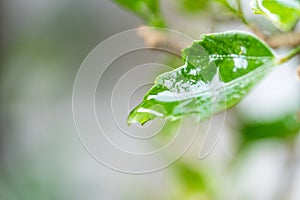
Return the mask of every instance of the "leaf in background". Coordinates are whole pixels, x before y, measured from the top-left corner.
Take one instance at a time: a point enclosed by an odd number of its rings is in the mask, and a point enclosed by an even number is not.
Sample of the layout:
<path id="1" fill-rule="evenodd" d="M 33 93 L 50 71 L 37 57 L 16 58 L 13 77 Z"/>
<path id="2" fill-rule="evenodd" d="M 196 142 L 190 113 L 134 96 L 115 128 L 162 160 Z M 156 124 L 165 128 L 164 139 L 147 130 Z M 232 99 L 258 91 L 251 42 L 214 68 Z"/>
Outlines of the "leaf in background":
<path id="1" fill-rule="evenodd" d="M 189 12 L 197 12 L 202 10 L 206 8 L 207 8 L 209 1 L 205 0 L 180 0 L 180 5 L 181 3 L 182 8 Z"/>
<path id="2" fill-rule="evenodd" d="M 252 10 L 253 8 L 255 14 L 259 14 L 263 15 L 268 19 L 278 28 L 282 31 L 286 32 L 291 30 L 295 25 L 299 19 L 300 15 L 300 1 L 298 0 L 252 0 Z"/>
<path id="3" fill-rule="evenodd" d="M 249 149 L 252 145 L 258 142 L 273 139 L 277 139 L 285 141 L 296 137 L 300 132 L 300 118 L 295 113 L 291 113 L 280 118 L 270 121 L 262 121 L 256 122 L 258 121 L 247 120 L 243 119 L 243 116 L 238 116 L 236 120 L 238 127 L 238 136 L 240 137 L 238 151 L 242 153 Z"/>
<path id="4" fill-rule="evenodd" d="M 184 49 L 182 53 L 185 64 L 174 70 L 163 74 L 157 77 L 154 85 L 145 96 L 142 103 L 138 106 L 129 114 L 128 119 L 129 124 L 136 122 L 143 124 L 157 117 L 164 118 L 177 119 L 184 115 L 197 114 L 202 120 L 217 112 L 219 112 L 238 103 L 249 91 L 269 70 L 274 63 L 274 55 L 268 47 L 264 43 L 254 36 L 244 32 L 226 32 L 224 33 L 203 35 L 202 40 L 194 41 L 191 47 Z"/>
<path id="5" fill-rule="evenodd" d="M 238 11 L 238 5 L 237 7 L 236 2 L 234 2 L 226 0 L 216 0 L 214 1 L 218 2 L 223 5 L 230 11 L 233 13 L 237 13 Z"/>
<path id="6" fill-rule="evenodd" d="M 192 162 L 180 160 L 173 164 L 171 169 L 173 170 L 174 176 L 173 184 L 172 186 L 173 190 L 167 194 L 171 195 L 169 199 L 179 200 L 186 199 L 218 199 L 217 197 L 218 191 L 216 190 L 218 185 L 215 185 L 214 178 L 216 177 L 210 176 L 213 174 L 211 168 L 197 165 Z M 173 189 L 176 188 L 176 190 Z"/>
<path id="7" fill-rule="evenodd" d="M 163 28 L 166 27 L 165 23 L 162 16 L 161 15 L 159 5 L 159 1 L 157 0 L 115 0 L 113 1 L 124 7 L 134 12 L 140 17 L 147 22 L 148 25 L 151 26 Z"/>

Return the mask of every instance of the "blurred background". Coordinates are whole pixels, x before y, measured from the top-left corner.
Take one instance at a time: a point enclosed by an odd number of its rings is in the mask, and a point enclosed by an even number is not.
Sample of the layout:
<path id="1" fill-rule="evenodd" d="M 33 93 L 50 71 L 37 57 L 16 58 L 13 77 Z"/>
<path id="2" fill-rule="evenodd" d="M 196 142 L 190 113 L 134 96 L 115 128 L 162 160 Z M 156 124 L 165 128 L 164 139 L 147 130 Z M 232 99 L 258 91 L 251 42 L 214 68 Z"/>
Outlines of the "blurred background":
<path id="1" fill-rule="evenodd" d="M 134 175 L 117 172 L 102 165 L 90 156 L 83 147 L 77 135 L 72 114 L 72 90 L 77 71 L 88 53 L 101 42 L 113 35 L 129 29 L 140 27 L 145 22 L 130 12 L 109 0 L 1 0 L 0 5 L 0 61 L 1 65 L 0 121 L 0 199 L 7 200 L 66 199 L 103 199 L 116 200 L 131 199 L 188 199 L 207 200 L 211 199 L 264 200 L 285 199 L 298 200 L 300 196 L 300 142 L 299 137 L 300 83 L 296 77 L 296 67 L 300 60 L 296 58 L 288 63 L 273 70 L 239 105 L 228 112 L 221 138 L 211 154 L 203 160 L 198 160 L 199 145 L 208 122 L 203 123 L 198 135 L 201 135 L 185 155 L 171 166 L 158 172 L 141 175 Z M 182 32 L 197 40 L 202 33 L 217 32 L 234 29 L 248 30 L 220 4 L 208 5 L 208 1 L 196 0 L 161 0 L 160 7 L 168 27 Z M 252 16 L 248 1 L 244 1 L 244 10 L 248 17 L 262 26 L 267 26 L 269 33 L 276 30 L 261 17 Z M 179 62 L 172 58 L 161 58 L 161 63 L 180 66 Z M 157 139 L 163 141 L 167 137 L 172 137 L 172 130 L 166 128 L 164 136 Z M 211 119 L 216 126 L 222 122 L 222 114 Z M 276 49 L 279 55 L 287 53 L 288 48 Z M 150 59 L 145 56 L 145 62 Z M 136 101 L 141 101 L 141 96 Z"/>

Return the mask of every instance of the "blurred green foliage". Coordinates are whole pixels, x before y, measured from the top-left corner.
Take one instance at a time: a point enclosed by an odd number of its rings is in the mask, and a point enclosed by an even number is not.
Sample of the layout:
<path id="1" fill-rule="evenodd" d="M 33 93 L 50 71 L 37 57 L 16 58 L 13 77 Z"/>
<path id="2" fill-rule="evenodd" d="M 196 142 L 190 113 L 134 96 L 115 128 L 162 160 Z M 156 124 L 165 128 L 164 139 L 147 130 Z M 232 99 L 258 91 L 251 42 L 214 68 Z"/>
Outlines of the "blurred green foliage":
<path id="1" fill-rule="evenodd" d="M 162 16 L 161 15 L 160 9 L 159 0 L 114 0 L 115 2 L 129 10 L 135 13 L 143 19 L 150 26 L 164 28 L 166 25 Z"/>
<path id="2" fill-rule="evenodd" d="M 239 119 L 237 123 L 239 127 L 238 128 L 238 133 L 240 140 L 239 150 L 241 151 L 249 147 L 257 142 L 267 140 L 274 139 L 286 141 L 285 140 L 295 139 L 300 133 L 300 121 L 299 117 L 296 113 L 292 113 L 287 115 L 271 121 L 257 121 L 245 120 L 241 117 L 236 118 Z"/>
<path id="3" fill-rule="evenodd" d="M 298 21 L 300 16 L 300 1 L 296 0 L 252 0 L 252 10 L 253 8 L 255 14 L 259 14 L 263 15 L 269 20 L 279 29 L 285 32 L 290 31 L 295 25 Z"/>
<path id="4" fill-rule="evenodd" d="M 12 169 L 6 170 L 2 170 L 0 174 L 0 199 L 3 200 L 42 200 L 40 199 L 47 200 L 63 200 L 67 198 L 67 194 L 63 191 L 64 187 L 61 185 L 59 181 L 54 179 L 55 176 L 52 174 L 40 174 L 32 169 L 26 168 L 23 164 L 18 166 L 17 166 Z M 22 166 L 22 168 L 19 167 Z"/>
<path id="5" fill-rule="evenodd" d="M 198 12 L 206 8 L 207 8 L 207 7 L 209 3 L 209 1 L 205 0 L 179 0 L 179 2 L 182 8 L 188 12 L 194 12 L 192 13 Z"/>
<path id="6" fill-rule="evenodd" d="M 211 171 L 207 168 L 203 166 L 201 167 L 197 166 L 190 162 L 183 159 L 176 162 L 172 167 L 176 183 L 173 184 L 178 186 L 174 188 L 177 190 L 170 194 L 171 199 L 178 200 L 187 199 L 212 200 L 217 199 L 218 191 L 217 192 L 218 187 L 214 184 L 213 177 Z"/>
<path id="7" fill-rule="evenodd" d="M 85 12 L 80 8 L 89 3 L 77 1 L 76 7 L 73 3 L 59 13 L 53 12 L 53 18 L 47 23 L 41 23 L 42 27 L 37 28 L 37 24 L 21 19 L 19 23 L 27 22 L 24 30 L 16 33 L 3 53 L 5 57 L 1 63 L 5 63 L 1 66 L 2 93 L 1 98 L 2 107 L 1 114 L 6 118 L 1 125 L 5 136 L 1 140 L 0 181 L 0 200 L 50 200 L 80 199 L 82 192 L 72 185 L 74 181 L 64 180 L 81 173 L 87 178 L 78 182 L 86 182 L 82 188 L 88 192 L 91 188 L 96 187 L 94 179 L 98 179 L 95 174 L 101 170 L 91 171 L 88 165 L 74 149 L 81 148 L 79 144 L 75 143 L 76 147 L 71 147 L 74 157 L 72 162 L 67 158 L 68 146 L 66 142 L 73 139 L 73 125 L 59 118 L 62 113 L 67 113 L 65 101 L 69 102 L 74 75 L 84 56 L 94 45 L 108 36 L 111 32 L 103 33 L 106 21 L 99 23 L 102 18 L 90 14 L 98 12 L 98 7 L 90 8 Z M 166 195 L 171 200 L 208 200 L 225 199 L 216 197 L 222 188 L 214 182 L 222 183 L 223 177 L 214 176 L 210 166 L 201 161 L 199 165 L 181 159 L 171 167 L 173 174 L 168 183 L 174 190 Z M 276 140 L 284 142 L 299 136 L 300 123 L 295 114 L 295 112 L 272 121 L 259 121 L 247 120 L 236 114 L 238 127 L 232 130 L 237 132 L 236 138 L 240 138 L 239 149 L 245 149 L 261 141 Z M 158 27 L 165 27 L 158 0 L 113 0 L 144 19 L 148 25 Z M 200 12 L 212 1 L 202 0 L 179 0 L 182 8 L 190 12 Z M 177 130 L 180 120 L 167 123 L 159 139 L 167 139 Z M 37 159 L 43 162 L 42 157 L 48 159 L 50 150 L 59 149 L 54 155 L 64 160 L 55 159 L 44 166 L 37 166 Z M 1 162 L 8 157 L 13 160 L 19 160 L 13 156 L 20 153 L 20 157 L 27 155 L 22 162 L 10 162 L 4 167 Z M 25 149 L 21 144 L 25 139 L 32 141 L 28 146 L 36 148 Z M 133 189 L 133 194 L 129 193 L 129 199 L 138 199 L 133 197 L 138 189 L 142 193 L 146 188 Z M 49 135 L 53 135 L 54 139 L 40 137 L 45 131 Z M 234 8 L 225 0 L 219 0 L 230 9 Z M 50 148 L 49 152 L 43 152 L 39 145 Z M 171 59 L 172 66 L 178 66 L 178 60 Z M 157 199 L 155 193 L 148 195 L 148 199 Z M 51 125 L 49 121 L 55 117 L 62 122 L 55 121 Z M 18 5 L 16 11 L 22 10 L 24 5 Z M 29 129 L 28 126 L 37 126 L 37 129 Z M 98 193 L 100 197 L 102 191 L 97 188 Z M 62 135 L 72 135 L 62 139 Z M 96 180 L 103 181 L 104 185 L 108 183 L 104 180 Z M 115 33 L 122 29 L 114 29 Z M 62 173 L 70 170 L 70 174 Z M 235 154 L 232 159 L 238 159 Z M 24 134 L 27 130 L 31 134 Z M 234 173 L 227 177 L 234 177 Z M 53 116 L 47 114 L 53 112 Z M 39 117 L 42 121 L 36 121 Z M 11 142 L 8 138 L 14 138 Z M 30 160 L 33 156 L 36 160 Z M 59 163 L 59 167 L 53 167 Z M 157 184 L 157 181 L 149 184 Z M 69 130 L 64 126 L 72 128 Z M 83 166 L 78 166 L 84 162 Z M 0 8 L 5 10 L 4 6 Z"/>

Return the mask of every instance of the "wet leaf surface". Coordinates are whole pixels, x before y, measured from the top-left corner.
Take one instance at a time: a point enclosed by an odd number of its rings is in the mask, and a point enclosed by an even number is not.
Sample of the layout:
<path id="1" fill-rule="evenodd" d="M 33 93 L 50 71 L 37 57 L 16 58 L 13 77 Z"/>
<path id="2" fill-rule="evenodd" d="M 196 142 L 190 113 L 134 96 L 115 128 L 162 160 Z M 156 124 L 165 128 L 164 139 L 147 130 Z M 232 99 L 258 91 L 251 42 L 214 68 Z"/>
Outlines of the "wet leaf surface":
<path id="1" fill-rule="evenodd" d="M 154 86 L 148 92 L 145 96 L 142 103 L 135 108 L 128 116 L 128 124 L 137 123 L 143 124 L 155 118 L 160 118 L 177 119 L 185 115 L 195 114 L 201 119 L 205 119 L 213 114 L 224 110 L 238 103 L 250 90 L 256 83 L 264 77 L 274 64 L 274 55 L 267 45 L 253 35 L 243 32 L 237 32 L 233 31 L 224 33 L 203 35 L 201 40 L 193 42 L 192 46 L 187 48 L 182 51 L 184 65 L 172 71 L 162 74 L 156 78 Z"/>

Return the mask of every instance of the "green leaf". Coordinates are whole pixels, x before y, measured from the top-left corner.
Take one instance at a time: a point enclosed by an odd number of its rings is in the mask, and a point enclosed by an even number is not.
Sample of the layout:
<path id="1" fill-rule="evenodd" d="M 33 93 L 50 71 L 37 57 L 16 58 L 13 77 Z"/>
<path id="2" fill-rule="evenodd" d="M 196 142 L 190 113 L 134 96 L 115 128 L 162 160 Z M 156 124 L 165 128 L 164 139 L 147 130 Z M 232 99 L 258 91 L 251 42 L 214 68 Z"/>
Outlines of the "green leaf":
<path id="1" fill-rule="evenodd" d="M 296 135 L 300 130 L 300 122 L 295 113 L 288 115 L 280 119 L 269 122 L 249 122 L 244 123 L 241 129 L 242 134 L 244 138 L 244 141 L 248 141 L 246 142 L 252 141 L 271 138 L 287 138 L 290 136 Z"/>
<path id="2" fill-rule="evenodd" d="M 243 151 L 249 148 L 253 144 L 260 141 L 265 140 L 275 139 L 286 140 L 297 137 L 300 132 L 300 120 L 299 116 L 295 113 L 291 113 L 289 114 L 274 120 L 270 121 L 259 121 L 259 122 L 251 120 L 245 120 L 242 116 L 238 116 L 237 123 L 239 126 L 239 136 L 240 138 L 239 151 Z"/>
<path id="3" fill-rule="evenodd" d="M 211 176 L 210 169 L 194 165 L 194 163 L 181 160 L 178 160 L 172 167 L 173 171 L 174 169 L 175 184 L 179 184 L 180 191 L 176 191 L 179 196 L 184 197 L 182 198 L 177 198 L 180 199 L 187 199 L 186 197 L 188 196 L 192 197 L 188 199 L 195 199 L 191 196 L 196 197 L 194 196 L 198 194 L 198 195 L 202 193 L 210 196 L 211 197 L 207 199 L 217 199 L 215 198 L 214 198 L 216 193 L 214 185 L 212 183 L 212 179 L 215 178 Z"/>
<path id="4" fill-rule="evenodd" d="M 189 12 L 196 13 L 194 12 L 198 12 L 206 8 L 207 8 L 207 7 L 209 3 L 209 1 L 205 0 L 180 0 L 180 5 L 181 3 L 182 8 Z"/>
<path id="5" fill-rule="evenodd" d="M 115 2 L 131 11 L 135 13 L 144 20 L 146 21 L 149 26 L 159 27 L 162 28 L 166 27 L 165 23 L 162 16 L 161 15 L 160 11 L 159 2 L 158 0 L 114 0 Z"/>
<path id="6" fill-rule="evenodd" d="M 286 32 L 291 30 L 295 25 L 298 21 L 300 16 L 300 1 L 298 0 L 252 0 L 252 10 L 253 8 L 255 14 L 259 14 L 263 15 L 268 19 L 278 28 L 282 31 Z"/>
<path id="7" fill-rule="evenodd" d="M 230 1 L 230 2 L 227 0 L 216 0 L 214 1 L 218 2 L 223 5 L 230 11 L 231 11 L 231 12 L 236 14 L 238 11 L 238 7 L 237 9 L 238 5 L 237 7 L 236 2 L 234 2 Z"/>
<path id="8" fill-rule="evenodd" d="M 225 33 L 202 35 L 202 40 L 194 41 L 191 47 L 187 48 L 182 51 L 184 65 L 172 71 L 163 74 L 157 77 L 154 85 L 145 96 L 142 103 L 138 106 L 129 114 L 128 121 L 129 124 L 136 122 L 143 124 L 157 117 L 162 118 L 176 119 L 185 115 L 196 114 L 201 119 L 205 119 L 213 114 L 224 110 L 238 103 L 249 91 L 269 70 L 273 66 L 275 58 L 273 53 L 264 43 L 254 36 L 244 32 L 225 32 Z"/>

